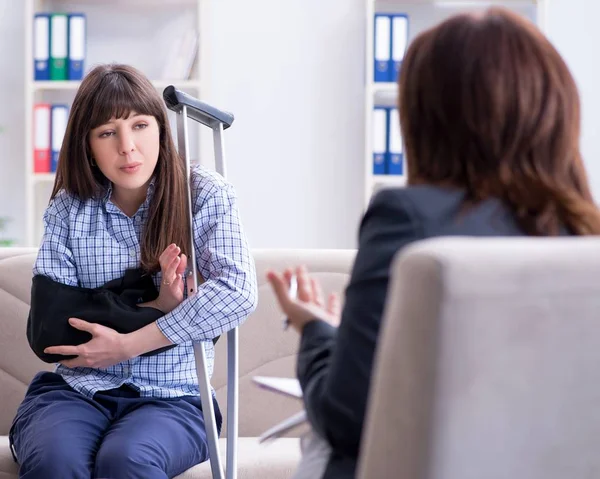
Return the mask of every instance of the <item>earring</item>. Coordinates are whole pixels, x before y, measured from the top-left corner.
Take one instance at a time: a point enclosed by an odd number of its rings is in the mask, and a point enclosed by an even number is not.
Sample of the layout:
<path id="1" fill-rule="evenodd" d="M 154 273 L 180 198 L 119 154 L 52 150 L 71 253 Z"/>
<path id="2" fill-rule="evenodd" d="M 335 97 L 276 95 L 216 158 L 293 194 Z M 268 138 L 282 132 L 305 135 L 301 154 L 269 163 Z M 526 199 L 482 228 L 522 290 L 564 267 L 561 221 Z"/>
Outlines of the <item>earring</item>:
<path id="1" fill-rule="evenodd" d="M 92 167 L 96 167 L 97 165 L 93 156 L 91 157 L 90 158 L 90 162 Z"/>

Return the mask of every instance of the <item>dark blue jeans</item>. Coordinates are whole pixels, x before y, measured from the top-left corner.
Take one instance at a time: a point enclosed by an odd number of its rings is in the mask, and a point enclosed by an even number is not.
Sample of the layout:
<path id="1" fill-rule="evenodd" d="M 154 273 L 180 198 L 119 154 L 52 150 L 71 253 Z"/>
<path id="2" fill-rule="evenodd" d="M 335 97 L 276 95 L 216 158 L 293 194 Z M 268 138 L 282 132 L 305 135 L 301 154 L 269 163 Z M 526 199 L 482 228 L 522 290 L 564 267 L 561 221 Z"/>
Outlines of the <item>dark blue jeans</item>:
<path id="1" fill-rule="evenodd" d="M 199 398 L 189 397 L 174 399 L 141 398 L 136 390 L 127 386 L 98 393 L 91 399 L 75 391 L 58 374 L 43 372 L 34 378 L 18 411 L 10 431 L 10 441 L 20 467 L 19 477 L 29 479 L 46 479 L 50 478 L 73 479 L 95 478 L 110 479 L 161 479 L 174 477 L 191 467 L 208 459 L 208 449 L 203 415 Z M 221 419 L 216 402 L 218 430 L 221 425 Z"/>

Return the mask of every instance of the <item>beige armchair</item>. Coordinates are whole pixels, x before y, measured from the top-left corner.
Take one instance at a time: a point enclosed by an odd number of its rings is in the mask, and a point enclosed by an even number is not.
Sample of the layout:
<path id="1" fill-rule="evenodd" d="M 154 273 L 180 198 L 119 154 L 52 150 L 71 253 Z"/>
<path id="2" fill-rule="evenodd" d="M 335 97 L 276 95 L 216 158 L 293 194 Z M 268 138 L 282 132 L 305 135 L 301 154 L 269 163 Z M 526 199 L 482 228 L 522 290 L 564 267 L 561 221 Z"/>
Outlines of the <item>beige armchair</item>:
<path id="1" fill-rule="evenodd" d="M 393 275 L 376 362 L 358 473 L 361 479 L 555 479 L 600 477 L 600 456 L 597 445 L 600 428 L 600 384 L 597 379 L 600 362 L 600 240 L 596 238 L 455 239 L 430 239 L 405 249 L 394 262 Z"/>

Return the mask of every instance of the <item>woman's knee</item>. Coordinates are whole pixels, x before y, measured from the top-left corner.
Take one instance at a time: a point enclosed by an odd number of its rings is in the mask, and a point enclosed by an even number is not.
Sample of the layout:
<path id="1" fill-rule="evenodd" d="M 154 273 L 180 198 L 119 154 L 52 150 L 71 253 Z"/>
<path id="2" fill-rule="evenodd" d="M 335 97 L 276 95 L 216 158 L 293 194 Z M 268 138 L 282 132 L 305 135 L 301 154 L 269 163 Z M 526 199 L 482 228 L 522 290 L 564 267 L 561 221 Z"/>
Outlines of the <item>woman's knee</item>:
<path id="1" fill-rule="evenodd" d="M 54 398 L 37 398 L 34 404 L 20 410 L 10 430 L 10 438 L 20 470 L 21 476 L 29 479 L 50 477 L 81 478 L 90 477 L 96 448 L 100 438 L 107 425 L 107 418 L 93 408 L 80 401 L 58 400 Z"/>
<path id="2" fill-rule="evenodd" d="M 167 477 L 164 473 L 164 465 L 161 464 L 156 452 L 145 446 L 140 444 L 136 444 L 120 439 L 110 439 L 102 444 L 96 456 L 94 472 L 96 477 L 115 477 L 142 478 Z"/>
<path id="3" fill-rule="evenodd" d="M 61 441 L 57 440 L 49 443 L 42 443 L 34 445 L 30 444 L 25 448 L 20 448 L 17 451 L 17 457 L 20 467 L 20 478 L 25 479 L 50 478 L 79 479 L 91 476 L 92 463 L 90 457 L 84 457 L 75 453 L 68 441 Z"/>

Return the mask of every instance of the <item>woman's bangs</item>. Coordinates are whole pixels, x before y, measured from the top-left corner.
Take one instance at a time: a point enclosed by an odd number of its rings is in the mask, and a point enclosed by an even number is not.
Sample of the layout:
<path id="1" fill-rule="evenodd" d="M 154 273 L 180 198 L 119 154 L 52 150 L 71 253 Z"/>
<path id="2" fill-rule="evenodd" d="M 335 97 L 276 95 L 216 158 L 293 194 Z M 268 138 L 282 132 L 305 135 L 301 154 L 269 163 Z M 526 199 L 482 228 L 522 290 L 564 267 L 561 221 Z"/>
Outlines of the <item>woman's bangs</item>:
<path id="1" fill-rule="evenodd" d="M 100 85 L 96 96 L 95 103 L 90 120 L 91 130 L 107 123 L 112 119 L 126 119 L 134 112 L 139 114 L 155 116 L 156 114 L 150 100 L 141 88 L 137 90 L 121 75 L 113 74 L 105 77 Z"/>

